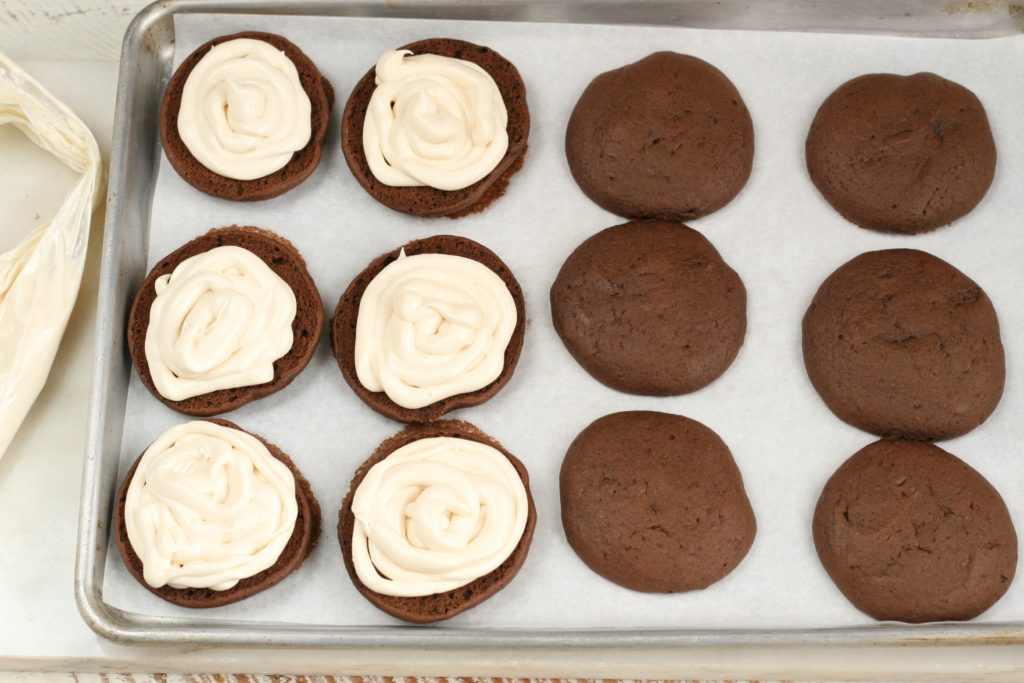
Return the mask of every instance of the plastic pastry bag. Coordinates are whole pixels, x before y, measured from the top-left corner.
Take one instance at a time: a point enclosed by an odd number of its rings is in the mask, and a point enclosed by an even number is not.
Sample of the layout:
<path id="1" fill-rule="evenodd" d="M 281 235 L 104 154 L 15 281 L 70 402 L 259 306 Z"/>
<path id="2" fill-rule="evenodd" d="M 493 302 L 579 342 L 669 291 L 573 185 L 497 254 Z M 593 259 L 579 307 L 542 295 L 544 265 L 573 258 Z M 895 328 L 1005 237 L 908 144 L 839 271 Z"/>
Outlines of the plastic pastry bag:
<path id="1" fill-rule="evenodd" d="M 5 55 L 0 52 L 0 125 L 13 124 L 39 146 L 82 175 L 53 218 L 43 223 L 11 250 L 0 255 L 0 458 L 3 455 L 46 380 L 79 290 L 87 248 L 91 215 L 101 187 L 101 158 L 93 135 L 77 116 Z"/>

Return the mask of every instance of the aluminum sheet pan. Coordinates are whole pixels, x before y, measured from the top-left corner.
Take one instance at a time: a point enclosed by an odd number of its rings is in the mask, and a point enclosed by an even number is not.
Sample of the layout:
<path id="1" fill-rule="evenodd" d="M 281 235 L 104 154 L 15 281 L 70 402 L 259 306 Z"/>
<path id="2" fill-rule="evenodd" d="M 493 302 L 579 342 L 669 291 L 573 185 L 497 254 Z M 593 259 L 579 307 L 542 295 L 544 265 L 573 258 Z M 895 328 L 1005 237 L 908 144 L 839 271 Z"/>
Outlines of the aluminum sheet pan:
<path id="1" fill-rule="evenodd" d="M 476 646 L 854 642 L 1024 642 L 1022 624 L 1024 589 L 1020 586 L 977 623 L 921 626 L 873 625 L 842 600 L 816 564 L 809 538 L 809 511 L 825 477 L 869 437 L 837 422 L 808 389 L 799 364 L 798 314 L 823 276 L 858 251 L 897 244 L 844 223 L 816 196 L 800 167 L 799 144 L 817 102 L 848 73 L 829 36 L 805 36 L 778 68 L 779 101 L 792 103 L 792 112 L 771 110 L 765 88 L 743 72 L 744 54 L 776 47 L 773 34 L 678 32 L 682 45 L 665 29 L 631 29 L 631 38 L 582 65 L 579 57 L 562 66 L 563 92 L 546 82 L 541 55 L 557 40 L 614 41 L 620 31 L 584 24 L 604 24 L 880 33 L 947 38 L 1004 38 L 1018 31 L 1019 11 L 974 12 L 953 4 L 924 2 L 850 3 L 836 16 L 836 4 L 767 2 L 747 9 L 740 3 L 305 3 L 165 2 L 143 11 L 126 34 L 118 96 L 98 328 L 98 357 L 83 488 L 76 596 L 85 620 L 102 635 L 121 642 L 317 646 Z M 199 614 L 165 605 L 131 582 L 108 545 L 112 496 L 119 473 L 159 431 L 181 420 L 139 388 L 123 345 L 126 308 L 149 263 L 207 227 L 237 221 L 279 229 L 304 251 L 329 311 L 351 276 L 377 253 L 424 234 L 455 232 L 485 242 L 506 259 L 525 287 L 531 325 L 523 360 L 510 387 L 487 405 L 459 413 L 502 440 L 530 466 L 541 517 L 530 560 L 515 582 L 491 601 L 441 626 L 403 626 L 372 609 L 348 584 L 330 522 L 353 469 L 379 441 L 399 428 L 352 399 L 323 343 L 315 360 L 281 399 L 258 402 L 230 416 L 291 451 L 315 486 L 326 520 L 320 547 L 300 573 L 274 590 L 237 605 Z M 417 221 L 376 206 L 354 183 L 333 147 L 318 172 L 301 188 L 275 201 L 244 206 L 205 198 L 177 179 L 162 160 L 155 126 L 158 103 L 173 62 L 189 52 L 207 27 L 211 37 L 245 25 L 245 18 L 213 14 L 284 14 L 353 17 L 343 25 L 361 29 L 338 43 L 338 58 L 300 40 L 339 90 L 335 120 L 354 81 L 384 47 L 434 33 L 432 24 L 410 25 L 404 18 L 443 20 L 446 31 L 496 47 L 523 70 L 534 110 L 530 158 L 505 198 L 482 216 L 454 221 Z M 744 277 L 751 292 L 750 333 L 736 365 L 709 389 L 689 397 L 657 400 L 623 396 L 599 386 L 572 363 L 551 332 L 545 293 L 562 258 L 589 233 L 620 221 L 588 203 L 572 184 L 559 151 L 564 118 L 589 76 L 636 58 L 660 46 L 693 52 L 724 68 L 747 98 L 759 136 L 752 182 L 736 202 L 718 214 L 696 222 Z M 719 430 L 736 455 L 760 522 L 758 542 L 738 571 L 706 592 L 684 596 L 642 596 L 613 586 L 590 574 L 566 547 L 557 516 L 557 467 L 568 441 L 590 420 L 611 410 L 643 407 L 687 414 Z M 881 70 L 892 59 L 920 49 L 920 63 L 974 86 L 989 106 L 1002 154 L 993 195 L 1014 197 L 1006 176 L 1019 177 L 1022 139 L 991 98 L 992 82 L 1023 91 L 1019 81 L 1002 77 L 984 44 L 887 40 L 862 57 L 865 70 Z M 1024 326 L 1006 306 L 1024 283 L 1019 271 L 985 270 L 1008 251 L 1024 255 L 1024 244 L 996 219 L 1024 206 L 1011 200 L 983 202 L 969 224 L 898 243 L 933 250 L 981 281 L 997 303 L 1006 330 Z M 1020 436 L 1010 391 L 991 423 L 948 447 L 997 482 L 1023 529 L 1021 471 L 1002 469 L 999 460 Z M 289 439 L 287 410 L 317 392 L 344 402 L 351 446 L 330 465 L 304 454 L 316 438 Z M 364 237 L 348 217 L 338 220 L 339 237 L 320 243 L 301 217 L 304 199 L 321 202 L 311 214 L 336 216 L 347 207 L 316 199 L 332 189 L 374 233 Z M 588 405 L 571 411 L 572 392 L 551 392 L 561 409 L 525 408 L 549 376 L 588 392 Z M 451 21 L 537 21 L 535 44 L 501 40 L 501 25 L 453 25 Z M 811 414 L 822 427 L 790 442 L 799 455 L 787 462 L 779 440 L 799 429 L 793 413 Z M 823 228 L 804 245 L 784 223 L 806 221 L 802 206 L 813 206 Z M 560 194 L 566 200 L 544 214 L 551 226 L 539 232 L 526 205 L 540 199 L 552 206 Z M 780 230 L 778 263 L 765 266 L 766 230 Z M 995 224 L 988 247 L 966 236 L 975 225 Z M 523 242 L 542 239 L 550 246 L 536 259 L 519 250 Z M 813 81 L 798 66 L 815 63 L 814 86 L 798 94 L 782 87 Z M 192 30 L 175 56 L 175 15 Z M 773 352 L 783 370 L 777 375 L 758 357 Z M 310 23 L 282 17 L 286 35 Z M 304 606 L 323 595 L 330 606 L 313 612 Z M 742 397 L 753 384 L 764 395 L 760 403 Z M 529 425 L 548 414 L 545 428 L 530 436 Z M 789 178 L 786 196 L 776 192 L 780 178 Z M 508 24 L 509 37 L 530 28 Z M 351 614 L 334 614 L 339 604 L 351 605 Z M 326 144 L 337 146 L 337 123 Z M 160 166 L 161 194 L 153 204 Z M 1012 374 L 1015 347 L 1007 344 Z M 824 599 L 821 619 L 813 605 Z"/>

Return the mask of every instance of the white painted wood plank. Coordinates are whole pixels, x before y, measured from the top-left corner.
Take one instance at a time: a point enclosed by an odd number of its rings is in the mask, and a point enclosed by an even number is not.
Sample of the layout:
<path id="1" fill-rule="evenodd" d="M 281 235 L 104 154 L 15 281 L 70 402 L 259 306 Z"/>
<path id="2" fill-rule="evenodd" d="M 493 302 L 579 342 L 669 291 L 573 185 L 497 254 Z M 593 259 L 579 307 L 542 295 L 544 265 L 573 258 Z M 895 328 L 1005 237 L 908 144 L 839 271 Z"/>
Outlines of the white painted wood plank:
<path id="1" fill-rule="evenodd" d="M 150 0 L 1 0 L 0 5 L 0 49 L 16 60 L 114 60 L 119 58 L 123 34 L 132 19 Z"/>
<path id="2" fill-rule="evenodd" d="M 36 656 L 46 652 L 88 651 L 86 644 L 96 639 L 79 617 L 73 599 L 73 576 L 80 481 L 91 374 L 103 212 L 101 204 L 92 222 L 86 268 L 78 298 L 46 385 L 0 463 L 0 670 L 4 669 L 3 655 Z M 21 62 L 21 66 L 76 112 L 94 134 L 105 160 L 110 146 L 117 64 L 109 62 Z M 13 193 L 5 189 L 0 195 L 0 215 L 26 218 L 16 228 L 23 231 L 35 213 L 48 214 L 63 199 L 66 178 L 52 185 L 53 167 L 48 158 L 5 136 L 21 136 L 4 125 L 5 140 L 14 143 L 0 153 L 0 166 L 22 176 L 21 182 L 38 184 L 32 192 Z"/>
<path id="3" fill-rule="evenodd" d="M 425 678 L 421 677 L 401 678 L 368 677 L 243 674 L 136 674 L 122 673 L 117 674 L 59 673 L 0 673 L 0 683 L 45 683 L 51 681 L 66 683 L 437 683 L 441 681 L 448 683 L 467 683 L 471 680 L 486 683 L 603 683 L 602 679 L 557 679 L 539 678 L 505 679 Z M 731 683 L 755 683 L 751 681 L 729 679 Z M 640 679 L 628 683 L 655 683 Z M 691 679 L 686 683 L 701 683 L 696 679 Z M 766 680 L 757 683 L 772 683 Z"/>

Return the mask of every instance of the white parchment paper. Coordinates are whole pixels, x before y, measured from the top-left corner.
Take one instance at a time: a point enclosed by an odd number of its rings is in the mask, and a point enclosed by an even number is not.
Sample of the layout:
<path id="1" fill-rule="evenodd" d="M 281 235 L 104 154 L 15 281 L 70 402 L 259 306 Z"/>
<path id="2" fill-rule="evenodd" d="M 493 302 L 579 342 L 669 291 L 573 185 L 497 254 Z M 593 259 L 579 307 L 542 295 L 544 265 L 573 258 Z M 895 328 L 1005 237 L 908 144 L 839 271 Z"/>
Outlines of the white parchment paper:
<path id="1" fill-rule="evenodd" d="M 149 264 L 210 228 L 236 223 L 263 226 L 288 237 L 304 255 L 329 314 L 348 283 L 372 258 L 409 240 L 442 233 L 464 235 L 491 247 L 508 263 L 524 288 L 529 321 L 522 360 L 508 386 L 488 403 L 452 415 L 471 421 L 501 441 L 528 466 L 539 519 L 529 559 L 515 580 L 494 598 L 446 623 L 466 627 L 675 627 L 714 628 L 823 627 L 872 623 L 841 596 L 818 563 L 809 531 L 813 508 L 825 480 L 847 457 L 875 438 L 842 423 L 828 411 L 807 380 L 800 352 L 800 320 L 819 283 L 840 264 L 864 251 L 892 247 L 922 248 L 951 262 L 981 284 L 999 312 L 1009 368 L 1004 398 L 990 421 L 967 436 L 942 444 L 985 475 L 1002 492 L 1019 530 L 1024 532 L 1024 333 L 1024 132 L 1024 39 L 954 40 L 627 27 L 333 18 L 185 15 L 177 17 L 175 66 L 198 45 L 215 36 L 242 30 L 268 30 L 296 41 L 334 85 L 337 97 L 322 164 L 307 182 L 282 197 L 252 204 L 210 198 L 187 185 L 163 160 L 152 209 Z M 752 178 L 736 201 L 694 223 L 741 275 L 749 292 L 747 339 L 735 363 L 716 383 L 694 394 L 669 399 L 621 395 L 595 381 L 572 360 L 552 329 L 547 293 L 561 263 L 583 238 L 622 221 L 591 203 L 573 183 L 563 154 L 565 123 L 580 93 L 595 75 L 664 49 L 696 55 L 718 66 L 734 81 L 750 109 L 757 134 Z M 621 588 L 592 573 L 571 551 L 561 529 L 557 478 L 564 452 L 578 432 L 598 416 L 625 409 L 651 409 L 687 415 L 715 429 L 733 450 L 757 517 L 758 533 L 749 555 L 731 575 L 704 591 L 673 595 L 644 595 Z M 338 121 L 349 91 L 385 49 L 434 36 L 451 36 L 493 47 L 518 67 L 527 86 L 532 119 L 529 154 L 505 195 L 483 214 L 460 219 L 420 219 L 393 212 L 369 197 L 353 179 L 340 152 Z M 975 91 L 988 110 L 1000 157 L 995 182 L 978 209 L 954 225 L 920 237 L 893 237 L 862 230 L 845 221 L 820 197 L 806 174 L 803 153 L 806 132 L 819 103 L 838 85 L 862 73 L 934 71 Z M 356 466 L 402 426 L 372 412 L 345 384 L 330 352 L 327 331 L 311 364 L 287 389 L 225 416 L 277 444 L 292 456 L 312 484 L 323 511 L 324 528 L 317 548 L 301 569 L 275 588 L 235 605 L 199 612 L 178 608 L 150 595 L 128 575 L 115 549 L 108 556 L 103 598 L 117 607 L 144 614 L 323 624 L 397 624 L 358 595 L 344 569 L 335 532 L 337 510 Z M 150 396 L 132 374 L 120 475 L 159 433 L 184 419 Z M 1024 620 L 1024 580 L 1019 579 L 981 621 Z"/>

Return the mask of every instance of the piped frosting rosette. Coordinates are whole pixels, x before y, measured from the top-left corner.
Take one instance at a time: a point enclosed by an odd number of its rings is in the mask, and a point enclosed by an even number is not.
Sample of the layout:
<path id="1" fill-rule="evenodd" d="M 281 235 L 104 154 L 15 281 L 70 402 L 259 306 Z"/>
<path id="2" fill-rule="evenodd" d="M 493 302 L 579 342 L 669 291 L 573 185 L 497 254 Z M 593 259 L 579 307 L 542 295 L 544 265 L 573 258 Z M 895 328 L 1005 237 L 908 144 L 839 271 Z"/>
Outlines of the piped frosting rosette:
<path id="1" fill-rule="evenodd" d="M 370 468 L 353 495 L 351 506 L 355 521 L 352 542 L 352 560 L 358 579 L 371 590 L 384 595 L 410 597 L 436 594 L 454 590 L 494 571 L 514 552 L 524 533 L 530 511 L 525 485 L 511 462 L 499 450 L 477 441 L 452 437 L 429 437 L 411 442 L 397 449 Z"/>
<path id="2" fill-rule="evenodd" d="M 147 449 L 138 462 L 125 499 L 125 526 L 131 546 L 142 562 L 144 579 L 151 587 L 202 588 L 223 591 L 275 565 L 293 534 L 298 513 L 294 476 L 285 464 L 273 457 L 265 445 L 249 433 L 204 421 L 193 421 L 169 429 Z"/>
<path id="3" fill-rule="evenodd" d="M 485 265 L 472 259 L 448 254 L 420 254 L 406 256 L 403 250 L 398 258 L 376 275 L 363 293 L 358 310 L 355 345 L 355 365 L 358 380 L 368 391 L 383 392 L 395 403 L 406 408 L 421 408 L 448 397 L 481 389 L 499 377 L 504 366 L 504 354 L 516 327 L 517 311 L 514 299 L 504 281 Z"/>
<path id="4" fill-rule="evenodd" d="M 179 135 L 191 154 L 204 166 L 219 175 L 238 180 L 252 180 L 270 175 L 287 165 L 295 153 L 307 145 L 311 136 L 311 101 L 302 86 L 296 66 L 282 51 L 266 42 L 250 38 L 239 38 L 215 45 L 202 57 L 189 74 L 183 87 L 177 125 Z"/>
<path id="5" fill-rule="evenodd" d="M 500 91 L 493 78 L 481 67 L 469 61 L 432 54 L 413 55 L 409 50 L 394 50 L 383 54 L 376 65 L 376 84 L 363 125 L 363 148 L 371 173 L 383 184 L 396 187 L 427 186 L 446 191 L 463 189 L 486 177 L 498 166 L 508 149 L 508 113 Z"/>
<path id="6" fill-rule="evenodd" d="M 296 297 L 288 284 L 259 257 L 242 247 L 221 246 L 185 259 L 169 274 L 159 277 L 155 283 L 156 297 L 151 307 L 145 343 L 145 352 L 153 382 L 162 397 L 177 401 L 218 390 L 261 384 L 273 380 L 275 361 L 288 353 L 293 343 L 292 323 L 296 314 Z"/>

